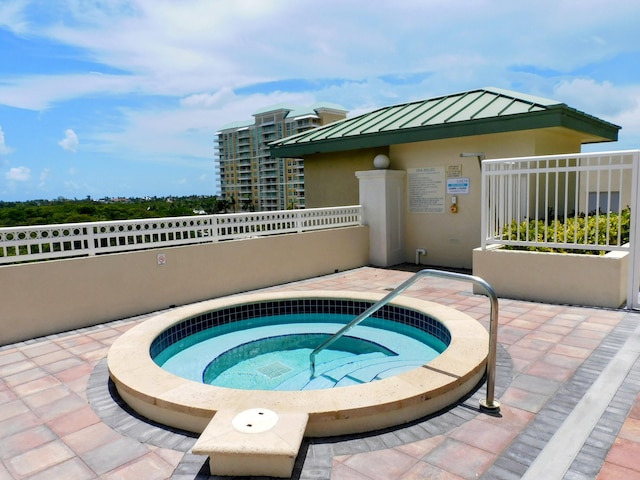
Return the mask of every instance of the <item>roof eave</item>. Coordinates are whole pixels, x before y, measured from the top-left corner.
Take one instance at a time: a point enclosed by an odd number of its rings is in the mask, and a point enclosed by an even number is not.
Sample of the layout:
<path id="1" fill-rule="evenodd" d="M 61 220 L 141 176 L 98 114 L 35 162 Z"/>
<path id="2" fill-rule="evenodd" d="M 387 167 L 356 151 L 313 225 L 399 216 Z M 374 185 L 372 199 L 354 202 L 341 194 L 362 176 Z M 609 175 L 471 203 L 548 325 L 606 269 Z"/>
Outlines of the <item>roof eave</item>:
<path id="1" fill-rule="evenodd" d="M 378 132 L 350 137 L 340 137 L 300 143 L 282 144 L 295 139 L 291 138 L 274 142 L 270 147 L 271 155 L 277 157 L 302 157 L 306 155 L 369 148 L 399 144 L 470 136 L 555 127 L 563 127 L 583 133 L 583 143 L 616 141 L 620 127 L 582 113 L 561 104 L 542 111 L 517 114 L 506 117 L 495 117 L 419 127 L 410 129 Z"/>

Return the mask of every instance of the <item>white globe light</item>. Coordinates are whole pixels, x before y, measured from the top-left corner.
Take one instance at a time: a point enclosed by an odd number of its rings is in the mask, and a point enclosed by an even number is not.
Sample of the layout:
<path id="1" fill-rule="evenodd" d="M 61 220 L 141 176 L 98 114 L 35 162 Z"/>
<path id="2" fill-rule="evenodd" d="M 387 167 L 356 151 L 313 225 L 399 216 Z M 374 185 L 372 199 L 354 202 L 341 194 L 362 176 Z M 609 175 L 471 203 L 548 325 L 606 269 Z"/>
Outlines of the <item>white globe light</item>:
<path id="1" fill-rule="evenodd" d="M 381 154 L 379 154 L 374 157 L 373 163 L 375 168 L 378 169 L 386 169 L 390 166 L 390 161 L 387 155 Z"/>

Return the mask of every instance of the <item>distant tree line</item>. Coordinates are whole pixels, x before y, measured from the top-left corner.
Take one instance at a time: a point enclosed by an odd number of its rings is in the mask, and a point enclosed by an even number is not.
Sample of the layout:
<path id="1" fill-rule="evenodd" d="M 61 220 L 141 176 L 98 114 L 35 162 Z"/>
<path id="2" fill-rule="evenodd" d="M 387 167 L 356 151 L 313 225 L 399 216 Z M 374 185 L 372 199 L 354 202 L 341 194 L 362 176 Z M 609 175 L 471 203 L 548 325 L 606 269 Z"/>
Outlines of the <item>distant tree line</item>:
<path id="1" fill-rule="evenodd" d="M 55 224 L 135 219 L 185 216 L 207 214 L 231 213 L 236 210 L 236 203 L 234 199 L 228 200 L 220 199 L 216 196 L 195 196 L 175 197 L 115 198 L 106 198 L 94 200 L 89 197 L 85 199 L 71 199 L 60 198 L 53 200 L 35 200 L 23 202 L 10 202 L 0 201 L 0 227 Z"/>

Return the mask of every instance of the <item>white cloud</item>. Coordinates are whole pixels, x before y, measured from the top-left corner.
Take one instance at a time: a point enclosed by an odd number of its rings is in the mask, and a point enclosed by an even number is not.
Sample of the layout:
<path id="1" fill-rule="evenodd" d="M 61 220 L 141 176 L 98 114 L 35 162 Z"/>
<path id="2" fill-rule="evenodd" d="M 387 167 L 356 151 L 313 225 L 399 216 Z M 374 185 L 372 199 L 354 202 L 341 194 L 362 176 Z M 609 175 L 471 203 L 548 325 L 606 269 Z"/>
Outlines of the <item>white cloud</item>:
<path id="1" fill-rule="evenodd" d="M 232 89 L 225 87 L 212 94 L 206 93 L 201 93 L 190 95 L 180 100 L 180 104 L 185 107 L 192 108 L 204 108 L 209 109 L 231 101 L 237 98 Z"/>
<path id="2" fill-rule="evenodd" d="M 116 156 L 128 156 L 140 159 L 143 154 L 152 156 L 155 161 L 196 162 L 213 167 L 214 151 L 212 143 L 217 129 L 225 124 L 235 121 L 251 119 L 254 112 L 264 106 L 282 103 L 309 105 L 315 102 L 315 97 L 307 92 L 294 94 L 278 92 L 268 95 L 260 94 L 234 97 L 232 102 L 222 101 L 213 108 L 209 101 L 192 101 L 188 108 L 172 108 L 145 110 L 122 109 L 123 117 L 116 128 L 105 128 L 101 131 L 89 134 L 83 134 L 83 148 L 110 154 Z M 211 98 L 206 94 L 202 94 L 204 98 Z"/>
<path id="3" fill-rule="evenodd" d="M 637 106 L 636 101 L 631 92 L 622 87 L 616 87 L 610 81 L 606 81 L 599 83 L 592 79 L 582 78 L 561 81 L 554 89 L 555 98 L 559 99 L 571 106 L 597 116 L 610 117 L 617 115 L 623 112 L 632 110 Z"/>
<path id="4" fill-rule="evenodd" d="M 39 187 L 44 189 L 47 185 L 48 179 L 50 178 L 52 171 L 50 168 L 46 168 L 41 171 L 39 178 Z"/>
<path id="5" fill-rule="evenodd" d="M 389 73 L 433 72 L 432 89 L 441 92 L 455 91 L 459 84 L 482 80 L 484 72 L 492 72 L 493 78 L 501 78 L 509 65 L 529 65 L 566 71 L 595 62 L 628 45 L 629 39 L 634 37 L 638 6 L 631 1 L 618 3 L 615 10 L 599 0 L 584 0 L 577 11 L 570 3 L 543 1 L 531 3 L 494 0 L 489 9 L 487 0 L 476 0 L 463 3 L 439 0 L 430 2 L 415 1 L 379 3 L 373 9 L 364 1 L 286 2 L 279 0 L 237 0 L 233 2 L 202 0 L 171 1 L 167 0 L 123 0 L 115 2 L 67 2 L 55 8 L 39 5 L 49 15 L 41 15 L 48 23 L 24 23 L 29 33 L 86 51 L 86 60 L 103 65 L 110 74 L 61 74 L 49 76 L 16 76 L 6 79 L 0 89 L 0 102 L 37 109 L 47 107 L 59 101 L 91 94 L 138 93 L 183 97 L 186 107 L 197 101 L 203 106 L 217 99 L 198 93 L 288 78 L 339 78 L 359 80 Z M 14 11 L 12 18 L 27 15 Z"/>
<path id="6" fill-rule="evenodd" d="M 0 155 L 5 155 L 11 153 L 13 150 L 6 145 L 5 140 L 5 136 L 1 125 L 0 128 Z"/>
<path id="7" fill-rule="evenodd" d="M 78 138 L 75 132 L 71 129 L 67 129 L 65 132 L 65 138 L 59 141 L 58 143 L 64 150 L 69 151 L 75 153 L 79 144 Z"/>
<path id="8" fill-rule="evenodd" d="M 29 180 L 31 175 L 31 169 L 23 166 L 19 167 L 13 167 L 7 172 L 5 176 L 7 180 L 12 181 L 18 181 L 23 182 Z"/>
<path id="9" fill-rule="evenodd" d="M 5 1 L 0 4 L 0 26 L 4 27 L 19 34 L 27 30 L 28 25 L 23 12 L 27 4 L 28 3 L 22 0 L 17 1 Z"/>

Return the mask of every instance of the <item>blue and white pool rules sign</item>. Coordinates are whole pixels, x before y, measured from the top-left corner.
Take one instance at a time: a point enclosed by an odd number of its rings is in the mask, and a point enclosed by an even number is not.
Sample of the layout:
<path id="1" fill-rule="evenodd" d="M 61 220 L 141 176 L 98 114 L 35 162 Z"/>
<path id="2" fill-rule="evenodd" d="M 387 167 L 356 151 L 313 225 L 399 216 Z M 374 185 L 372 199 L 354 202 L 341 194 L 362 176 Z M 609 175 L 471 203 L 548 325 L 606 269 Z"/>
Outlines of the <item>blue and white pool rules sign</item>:
<path id="1" fill-rule="evenodd" d="M 458 177 L 454 178 L 447 178 L 446 185 L 447 194 L 452 195 L 458 195 L 469 194 L 470 188 L 470 179 L 466 177 Z"/>

